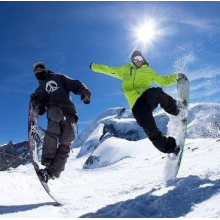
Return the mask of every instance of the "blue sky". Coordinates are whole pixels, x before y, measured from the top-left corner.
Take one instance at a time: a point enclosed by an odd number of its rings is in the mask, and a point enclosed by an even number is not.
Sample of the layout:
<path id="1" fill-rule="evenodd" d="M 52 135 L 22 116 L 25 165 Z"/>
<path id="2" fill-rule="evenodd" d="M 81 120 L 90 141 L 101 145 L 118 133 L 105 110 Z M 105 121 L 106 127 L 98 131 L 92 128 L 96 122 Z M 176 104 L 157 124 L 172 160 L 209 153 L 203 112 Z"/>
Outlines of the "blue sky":
<path id="1" fill-rule="evenodd" d="M 1 123 L 0 130 L 0 144 L 8 143 L 11 139 L 14 143 L 27 139 L 27 128 L 28 106 L 30 94 L 37 88 L 38 83 L 34 76 L 32 68 L 34 61 L 44 61 L 48 69 L 65 74 L 75 79 L 79 79 L 89 87 L 92 92 L 92 101 L 90 105 L 85 105 L 80 101 L 80 97 L 73 95 L 73 100 L 77 108 L 80 119 L 78 125 L 80 131 L 99 114 L 108 108 L 122 106 L 129 107 L 121 91 L 121 81 L 104 75 L 92 72 L 89 68 L 91 62 L 115 66 L 119 66 L 130 62 L 130 53 L 136 48 L 141 50 L 152 68 L 159 74 L 166 75 L 176 72 L 184 72 L 190 80 L 191 90 L 190 99 L 191 103 L 200 102 L 220 102 L 220 70 L 219 66 L 220 50 L 220 2 L 131 2 L 0 2 L 0 22 L 1 26 L 0 43 L 0 74 L 1 78 L 0 91 L 0 119 Z M 135 32 L 138 28 L 151 21 L 154 25 L 155 34 L 149 42 L 139 41 Z M 176 85 L 163 89 L 175 97 Z M 46 117 L 42 116 L 39 123 L 44 127 L 46 126 Z"/>

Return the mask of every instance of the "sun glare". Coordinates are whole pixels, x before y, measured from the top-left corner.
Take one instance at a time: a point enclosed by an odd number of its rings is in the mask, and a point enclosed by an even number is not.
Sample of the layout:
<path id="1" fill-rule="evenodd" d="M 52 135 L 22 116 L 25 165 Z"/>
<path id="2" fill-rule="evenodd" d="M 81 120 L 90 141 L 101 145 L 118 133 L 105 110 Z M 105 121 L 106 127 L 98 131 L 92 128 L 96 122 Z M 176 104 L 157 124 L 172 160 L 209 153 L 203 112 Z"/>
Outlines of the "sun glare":
<path id="1" fill-rule="evenodd" d="M 147 23 L 149 24 L 145 24 L 141 27 L 137 29 L 137 36 L 139 41 L 146 43 L 152 41 L 154 39 L 156 31 L 155 32 L 155 28 L 152 23 Z"/>
<path id="2" fill-rule="evenodd" d="M 172 30 L 169 28 L 163 26 L 159 20 L 155 20 L 154 18 L 148 18 L 150 17 L 143 19 L 142 18 L 143 22 L 139 22 L 135 24 L 131 24 L 128 29 L 132 31 L 132 36 L 134 39 L 133 44 L 134 42 L 134 48 L 138 48 L 142 50 L 148 51 L 155 47 L 155 45 L 157 45 L 161 42 L 163 42 L 162 38 L 172 33 Z"/>

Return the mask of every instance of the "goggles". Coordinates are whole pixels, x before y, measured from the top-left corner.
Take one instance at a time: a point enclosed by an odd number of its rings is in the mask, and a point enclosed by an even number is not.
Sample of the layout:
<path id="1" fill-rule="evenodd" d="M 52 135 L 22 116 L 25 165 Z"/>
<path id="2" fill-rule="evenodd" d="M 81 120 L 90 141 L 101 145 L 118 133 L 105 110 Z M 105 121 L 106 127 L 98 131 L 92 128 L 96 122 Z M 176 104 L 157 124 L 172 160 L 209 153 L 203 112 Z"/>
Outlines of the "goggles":
<path id="1" fill-rule="evenodd" d="M 141 56 L 135 56 L 133 59 L 133 61 L 134 63 L 139 62 L 143 62 L 143 57 Z"/>

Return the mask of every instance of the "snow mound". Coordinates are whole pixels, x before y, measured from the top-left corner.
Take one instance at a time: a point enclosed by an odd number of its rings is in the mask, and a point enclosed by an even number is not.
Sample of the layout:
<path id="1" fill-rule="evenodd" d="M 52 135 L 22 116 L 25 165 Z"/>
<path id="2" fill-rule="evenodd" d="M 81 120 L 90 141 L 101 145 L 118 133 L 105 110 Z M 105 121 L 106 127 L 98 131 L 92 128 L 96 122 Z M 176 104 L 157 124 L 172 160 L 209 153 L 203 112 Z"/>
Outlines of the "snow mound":
<path id="1" fill-rule="evenodd" d="M 134 141 L 139 141 L 147 138 L 147 136 L 142 129 L 137 123 L 133 116 L 131 111 L 121 107 L 113 108 L 107 110 L 101 114 L 92 122 L 88 126 L 79 136 L 77 140 L 73 144 L 73 148 L 81 147 L 77 158 L 90 154 L 83 167 L 86 169 L 92 168 L 91 169 L 103 167 L 113 164 L 125 158 L 129 158 L 131 156 L 128 149 L 132 148 Z M 189 109 L 188 125 L 187 134 L 187 138 L 195 139 L 200 138 L 219 138 L 220 136 L 219 130 L 220 120 L 220 104 L 210 103 L 199 103 L 195 104 L 190 104 Z M 167 134 L 167 127 L 169 120 L 169 115 L 163 110 L 154 113 L 155 120 L 158 127 L 166 136 Z M 120 139 L 126 140 L 126 145 L 121 143 Z M 109 138 L 114 141 L 109 144 L 108 141 Z M 115 156 L 116 152 L 120 152 Z"/>
<path id="2" fill-rule="evenodd" d="M 85 155 L 94 151 L 100 143 L 104 141 L 108 137 L 112 136 L 130 141 L 136 141 L 141 140 L 147 138 L 147 136 L 141 127 L 137 123 L 133 116 L 131 110 L 126 110 L 122 107 L 118 107 L 116 108 L 112 108 L 107 110 L 100 115 L 93 121 L 82 131 L 74 142 L 71 148 L 76 148 L 81 147 L 80 151 L 77 157 L 81 157 Z M 159 129 L 164 133 L 167 133 L 167 125 L 169 118 L 167 114 L 163 111 L 158 111 L 154 116 Z"/>
<path id="3" fill-rule="evenodd" d="M 138 141 L 129 141 L 113 137 L 110 137 L 100 144 L 98 148 L 89 156 L 85 163 L 83 167 L 85 169 L 90 169 L 99 168 L 111 165 L 126 158 L 131 158 L 135 157 L 140 153 L 140 149 L 139 147 L 135 147 L 137 142 L 139 146 L 141 142 L 142 147 L 147 149 L 149 147 L 153 147 L 151 146 L 151 142 L 147 139 Z"/>

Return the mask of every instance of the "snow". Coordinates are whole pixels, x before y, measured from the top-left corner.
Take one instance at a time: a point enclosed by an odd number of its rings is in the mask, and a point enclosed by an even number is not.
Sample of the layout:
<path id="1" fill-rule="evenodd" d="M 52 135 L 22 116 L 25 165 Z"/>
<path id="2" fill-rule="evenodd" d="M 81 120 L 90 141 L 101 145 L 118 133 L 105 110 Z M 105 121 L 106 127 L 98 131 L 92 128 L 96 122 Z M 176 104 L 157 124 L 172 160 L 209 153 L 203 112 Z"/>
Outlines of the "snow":
<path id="1" fill-rule="evenodd" d="M 220 119 L 220 104 L 216 103 L 211 103 L 207 104 L 201 103 L 196 103 L 194 104 L 190 104 L 189 109 L 189 119 L 187 129 L 187 137 L 190 138 L 198 138 L 202 136 L 203 138 L 210 137 L 215 138 L 220 137 L 219 129 Z"/>
<path id="2" fill-rule="evenodd" d="M 18 168 L 0 172 L 0 189 L 1 193 L 0 212 L 1 218 L 55 218 L 100 217 L 121 218 L 125 217 L 156 218 L 177 218 L 181 217 L 190 218 L 220 218 L 220 153 L 220 141 L 216 138 L 202 138 L 196 134 L 193 139 L 186 139 L 186 144 L 181 166 L 177 178 L 165 182 L 163 179 L 163 173 L 166 160 L 165 154 L 161 153 L 154 148 L 150 141 L 146 138 L 135 141 L 129 141 L 112 135 L 98 143 L 100 135 L 101 128 L 104 123 L 98 123 L 109 115 L 109 120 L 116 121 L 115 115 L 120 116 L 116 110 L 110 109 L 108 113 L 104 113 L 86 128 L 81 134 L 85 141 L 84 143 L 78 141 L 78 147 L 73 148 L 67 163 L 66 168 L 59 179 L 49 181 L 49 185 L 52 193 L 56 199 L 62 202 L 63 206 L 54 206 L 53 201 L 44 190 L 37 177 L 31 164 L 18 166 Z M 99 162 L 93 167 L 82 169 L 91 152 L 84 152 L 80 155 L 81 147 L 86 141 L 91 143 L 97 143 L 98 147 L 94 149 L 92 154 L 100 158 Z M 200 110 L 205 111 L 206 106 L 199 104 L 190 108 L 199 109 L 194 118 L 190 123 L 196 124 Z M 130 123 L 129 117 L 129 112 L 126 111 L 121 119 L 126 123 Z M 206 119 L 202 122 L 207 123 L 208 118 L 211 118 L 212 112 L 209 107 L 206 113 Z M 162 123 L 160 115 L 157 115 Z"/>
<path id="3" fill-rule="evenodd" d="M 50 187 L 55 197 L 65 205 L 58 207 L 51 205 L 52 200 L 43 189 L 36 176 L 31 165 L 21 166 L 16 169 L 8 171 L 0 172 L 0 178 L 1 202 L 0 211 L 1 217 L 8 218 L 22 217 L 28 218 L 35 217 L 44 218 L 58 217 L 62 218 L 67 217 L 155 217 L 184 217 L 195 218 L 220 217 L 220 169 L 219 158 L 220 143 L 215 139 L 187 139 L 182 165 L 177 178 L 167 183 L 163 181 L 163 170 L 165 163 L 164 155 L 154 149 L 148 139 L 144 139 L 139 141 L 129 143 L 125 140 L 111 138 L 107 140 L 106 146 L 110 146 L 110 143 L 120 145 L 124 142 L 123 148 L 117 151 L 117 158 L 118 162 L 108 166 L 96 169 L 82 169 L 84 163 L 87 157 L 76 158 L 79 149 L 74 149 L 69 159 L 65 170 L 60 178 L 51 182 Z M 127 155 L 125 148 L 128 143 Z"/>

